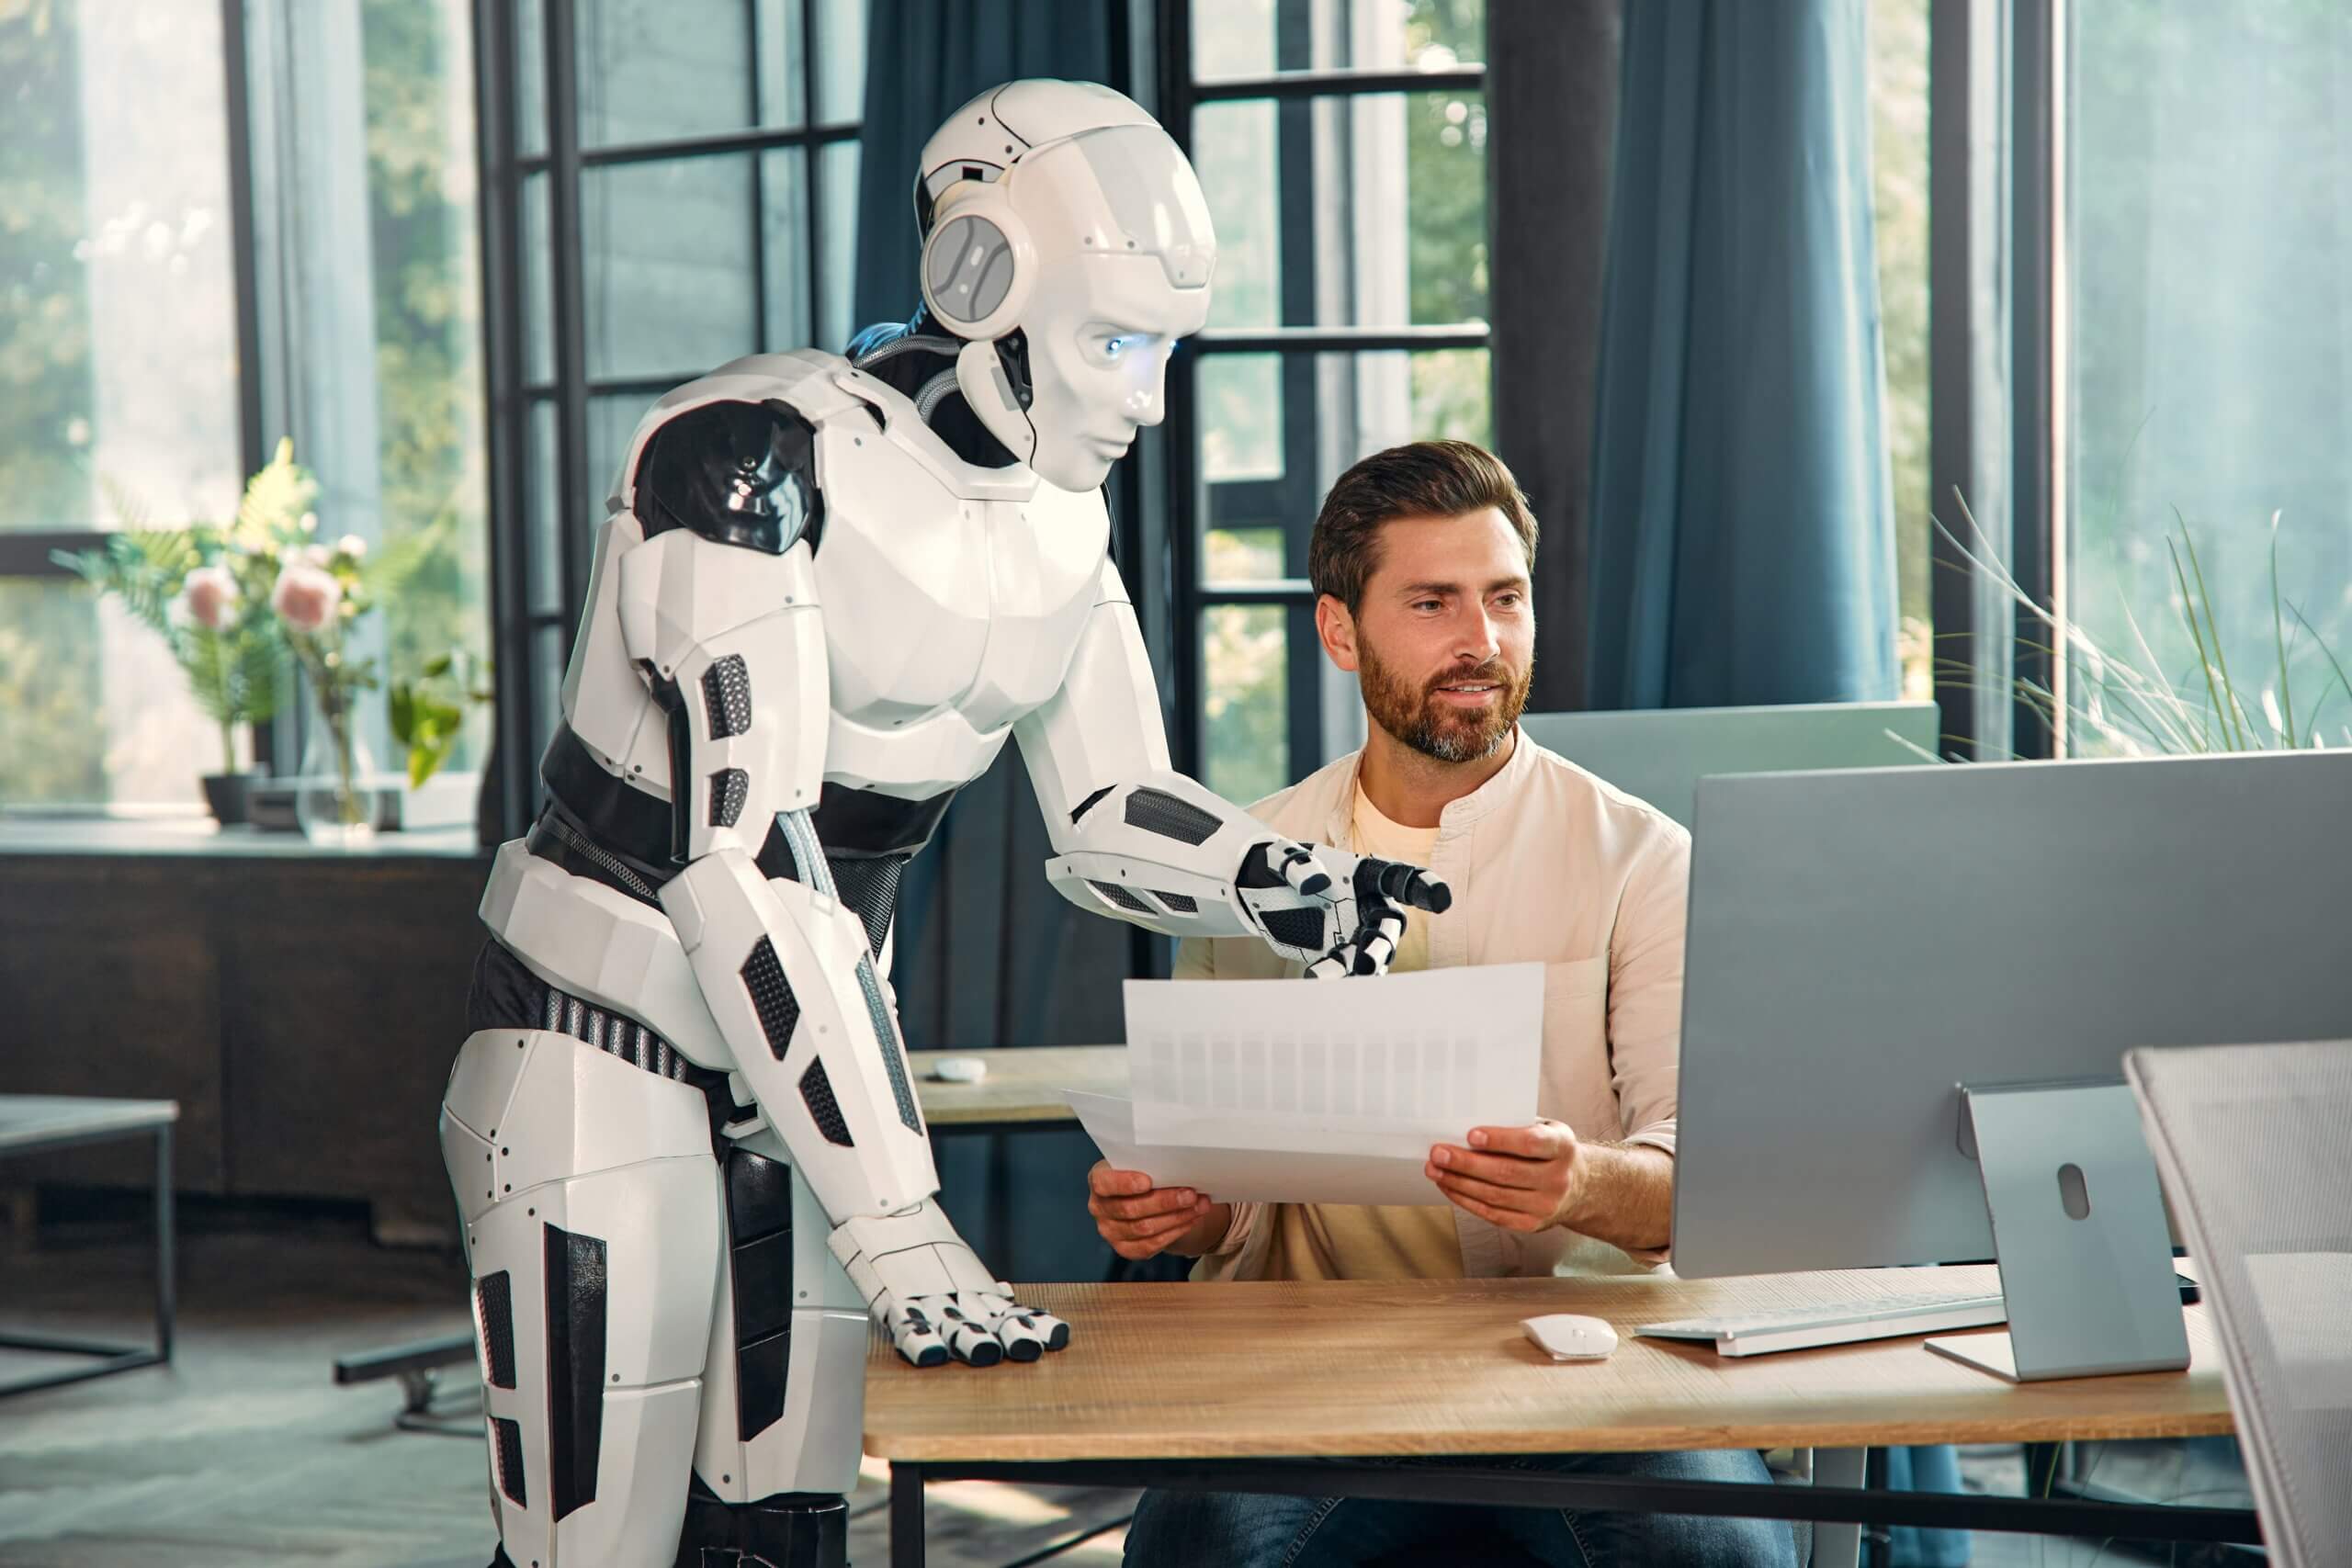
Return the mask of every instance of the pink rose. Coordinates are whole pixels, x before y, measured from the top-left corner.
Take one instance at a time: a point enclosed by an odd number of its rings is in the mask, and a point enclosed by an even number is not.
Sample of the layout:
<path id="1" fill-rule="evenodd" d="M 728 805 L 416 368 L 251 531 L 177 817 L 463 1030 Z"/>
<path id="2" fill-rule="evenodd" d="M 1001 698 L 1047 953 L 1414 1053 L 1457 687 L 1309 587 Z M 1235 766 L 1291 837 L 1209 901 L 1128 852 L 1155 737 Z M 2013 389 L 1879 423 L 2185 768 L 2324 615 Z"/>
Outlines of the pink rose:
<path id="1" fill-rule="evenodd" d="M 275 611 L 295 632 L 316 633 L 331 624 L 342 595 L 342 586 L 331 573 L 311 565 L 297 562 L 283 567 L 273 589 L 272 604 Z"/>
<path id="2" fill-rule="evenodd" d="M 234 580 L 225 567 L 209 566 L 197 569 L 188 574 L 184 589 L 187 612 L 194 621 L 206 628 L 219 630 L 230 617 L 238 596 Z"/>

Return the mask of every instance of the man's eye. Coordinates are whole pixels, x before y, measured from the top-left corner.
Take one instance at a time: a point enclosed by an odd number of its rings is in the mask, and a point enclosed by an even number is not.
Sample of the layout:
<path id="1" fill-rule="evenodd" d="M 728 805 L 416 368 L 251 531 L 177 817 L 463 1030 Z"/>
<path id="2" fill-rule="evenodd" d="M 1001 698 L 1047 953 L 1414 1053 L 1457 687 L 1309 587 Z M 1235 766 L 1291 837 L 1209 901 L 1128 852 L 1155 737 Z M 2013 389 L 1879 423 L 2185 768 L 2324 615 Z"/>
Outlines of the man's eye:
<path id="1" fill-rule="evenodd" d="M 1440 602 L 1432 598 L 1414 602 L 1411 607 L 1417 609 L 1429 609 L 1432 610 L 1440 607 Z"/>

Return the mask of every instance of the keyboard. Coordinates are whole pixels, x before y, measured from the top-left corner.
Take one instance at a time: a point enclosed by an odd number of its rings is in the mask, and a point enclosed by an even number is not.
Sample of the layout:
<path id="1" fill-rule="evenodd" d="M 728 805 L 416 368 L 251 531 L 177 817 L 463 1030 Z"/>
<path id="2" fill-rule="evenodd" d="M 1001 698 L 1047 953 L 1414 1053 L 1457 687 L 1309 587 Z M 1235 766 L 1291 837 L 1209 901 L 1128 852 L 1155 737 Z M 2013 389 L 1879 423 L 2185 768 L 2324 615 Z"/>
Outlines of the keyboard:
<path id="1" fill-rule="evenodd" d="M 1999 1293 L 1900 1292 L 1773 1312 L 1747 1312 L 1638 1325 L 1633 1332 L 1643 1337 L 1713 1342 L 1718 1354 L 1734 1357 L 1995 1325 L 2007 1321 L 2005 1300 Z M 2202 1299 L 2199 1284 L 2185 1275 L 2175 1274 L 2181 1302 L 2184 1306 Z"/>
<path id="2" fill-rule="evenodd" d="M 1998 1293 L 1917 1292 L 1862 1298 L 1774 1312 L 1748 1312 L 1638 1325 L 1634 1332 L 1643 1337 L 1713 1342 L 1718 1354 L 1734 1357 L 1999 1324 L 2007 1319 L 2004 1298 Z"/>

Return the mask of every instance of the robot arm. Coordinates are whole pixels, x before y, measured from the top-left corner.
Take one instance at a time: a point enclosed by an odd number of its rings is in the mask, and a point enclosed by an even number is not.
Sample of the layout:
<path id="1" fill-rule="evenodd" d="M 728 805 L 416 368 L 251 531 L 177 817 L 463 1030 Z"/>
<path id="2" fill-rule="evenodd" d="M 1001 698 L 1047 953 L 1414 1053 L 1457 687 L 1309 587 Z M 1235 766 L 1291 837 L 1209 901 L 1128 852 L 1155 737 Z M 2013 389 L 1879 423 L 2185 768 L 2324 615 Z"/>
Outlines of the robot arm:
<path id="1" fill-rule="evenodd" d="M 1067 1326 L 1015 1307 L 932 1201 L 937 1179 L 897 1026 L 856 914 L 839 900 L 808 815 L 820 799 L 830 712 L 827 653 L 808 534 L 820 517 L 808 425 L 782 404 L 720 403 L 683 413 L 656 434 L 635 503 L 650 536 L 618 558 L 623 644 L 669 720 L 675 874 L 658 892 L 741 1077 L 836 1228 L 831 1247 L 902 1353 L 917 1364 L 1028 1359 L 1067 1341 Z M 754 861 L 771 822 L 781 823 L 799 875 L 797 882 L 768 881 Z"/>
<path id="2" fill-rule="evenodd" d="M 1046 867 L 1052 886 L 1080 906 L 1177 937 L 1256 935 L 1318 977 L 1383 971 L 1403 928 L 1402 905 L 1442 912 L 1451 902 L 1446 885 L 1416 867 L 1293 841 L 1171 769 L 1148 661 L 1133 611 L 1113 564 L 1105 560 L 1094 608 L 1061 692 L 1015 727 L 1057 855 Z"/>

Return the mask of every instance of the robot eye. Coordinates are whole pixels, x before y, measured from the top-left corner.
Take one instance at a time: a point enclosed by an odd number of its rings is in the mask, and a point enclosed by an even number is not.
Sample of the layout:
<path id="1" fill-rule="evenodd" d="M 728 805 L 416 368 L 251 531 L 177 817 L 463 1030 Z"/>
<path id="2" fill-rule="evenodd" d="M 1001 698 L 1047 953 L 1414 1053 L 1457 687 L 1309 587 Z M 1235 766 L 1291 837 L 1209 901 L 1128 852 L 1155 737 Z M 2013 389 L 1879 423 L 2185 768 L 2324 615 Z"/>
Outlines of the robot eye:
<path id="1" fill-rule="evenodd" d="M 1107 358 L 1114 359 L 1119 356 L 1125 343 L 1124 338 L 1113 337 L 1104 343 L 1103 351 Z"/>

